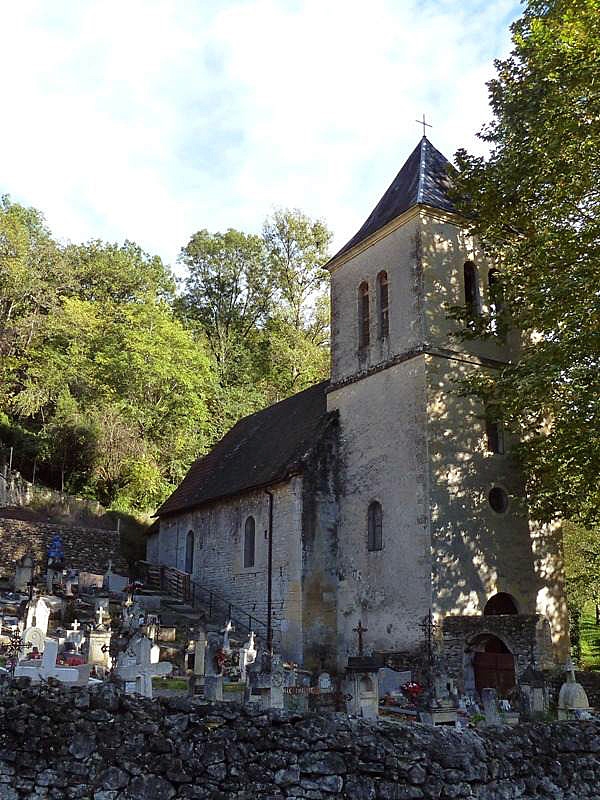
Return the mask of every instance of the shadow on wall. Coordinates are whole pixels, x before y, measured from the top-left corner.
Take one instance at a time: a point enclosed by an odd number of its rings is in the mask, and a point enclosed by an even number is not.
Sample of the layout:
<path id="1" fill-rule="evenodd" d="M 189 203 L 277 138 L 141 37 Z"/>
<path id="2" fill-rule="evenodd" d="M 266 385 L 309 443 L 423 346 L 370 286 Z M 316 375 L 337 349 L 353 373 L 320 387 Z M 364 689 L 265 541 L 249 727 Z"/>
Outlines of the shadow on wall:
<path id="1" fill-rule="evenodd" d="M 478 281 L 479 306 L 486 312 L 491 302 L 486 279 L 488 269 L 478 252 L 473 252 L 466 235 L 454 226 L 442 223 L 422 218 L 420 253 L 423 266 L 422 285 L 423 331 L 427 348 L 437 354 L 428 356 L 428 434 L 430 461 L 431 521 L 433 557 L 434 593 L 441 614 L 481 614 L 488 599 L 499 591 L 513 595 L 522 614 L 546 613 L 551 622 L 555 641 L 566 638 L 566 625 L 560 540 L 555 530 L 529 523 L 523 479 L 518 464 L 510 453 L 511 442 L 507 436 L 506 453 L 493 452 L 486 434 L 486 409 L 478 397 L 461 393 L 461 382 L 476 371 L 493 369 L 489 360 L 505 361 L 514 356 L 518 337 L 511 333 L 509 342 L 499 336 L 462 342 L 455 337 L 459 323 L 448 319 L 448 309 L 465 304 L 464 267 L 466 257 L 479 266 Z M 482 359 L 484 364 L 470 361 L 470 354 Z"/>

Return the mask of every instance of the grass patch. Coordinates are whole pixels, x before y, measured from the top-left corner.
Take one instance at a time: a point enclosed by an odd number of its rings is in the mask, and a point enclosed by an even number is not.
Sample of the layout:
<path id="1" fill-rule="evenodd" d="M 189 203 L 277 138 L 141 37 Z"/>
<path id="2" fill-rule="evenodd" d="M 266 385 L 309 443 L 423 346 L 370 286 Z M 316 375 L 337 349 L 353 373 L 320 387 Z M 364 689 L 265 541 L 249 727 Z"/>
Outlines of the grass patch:
<path id="1" fill-rule="evenodd" d="M 595 609 L 593 604 L 588 604 L 583 611 L 580 622 L 581 651 L 583 668 L 591 670 L 600 670 L 600 626 L 596 626 L 595 621 Z"/>
<path id="2" fill-rule="evenodd" d="M 153 685 L 157 688 L 179 691 L 188 689 L 188 681 L 184 678 L 169 678 L 153 677 L 152 680 Z"/>

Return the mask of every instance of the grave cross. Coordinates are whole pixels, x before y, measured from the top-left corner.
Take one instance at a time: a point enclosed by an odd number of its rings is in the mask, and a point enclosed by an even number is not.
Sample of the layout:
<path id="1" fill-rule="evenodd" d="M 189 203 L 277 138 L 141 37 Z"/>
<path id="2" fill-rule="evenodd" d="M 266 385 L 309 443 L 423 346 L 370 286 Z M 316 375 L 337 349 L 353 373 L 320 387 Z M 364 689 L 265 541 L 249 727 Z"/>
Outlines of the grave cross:
<path id="1" fill-rule="evenodd" d="M 425 114 L 423 114 L 422 119 L 423 120 L 415 120 L 417 123 L 423 126 L 423 134 L 424 138 L 426 136 L 426 132 L 425 128 L 428 127 L 432 127 L 432 125 L 426 122 L 425 118 Z"/>
<path id="2" fill-rule="evenodd" d="M 80 625 L 77 619 L 76 619 L 72 621 L 71 630 L 75 632 L 79 631 Z"/>
<path id="3" fill-rule="evenodd" d="M 423 632 L 426 641 L 428 665 L 431 667 L 433 663 L 433 639 L 438 626 L 435 622 L 430 608 L 428 612 L 419 626 Z"/>
<path id="4" fill-rule="evenodd" d="M 98 621 L 98 625 L 99 627 L 103 627 L 104 617 L 105 613 L 105 609 L 101 606 L 100 606 L 97 611 Z"/>
<path id="5" fill-rule="evenodd" d="M 352 630 L 358 634 L 358 652 L 359 656 L 363 656 L 363 634 L 369 630 L 362 626 L 362 620 L 359 620 L 358 626 Z"/>

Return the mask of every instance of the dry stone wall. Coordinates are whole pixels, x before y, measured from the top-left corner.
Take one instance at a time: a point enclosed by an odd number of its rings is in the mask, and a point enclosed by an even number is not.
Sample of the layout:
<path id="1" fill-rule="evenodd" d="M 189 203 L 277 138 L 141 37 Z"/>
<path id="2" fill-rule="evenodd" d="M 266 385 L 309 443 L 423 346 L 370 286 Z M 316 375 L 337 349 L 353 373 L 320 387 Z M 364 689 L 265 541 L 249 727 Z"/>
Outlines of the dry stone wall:
<path id="1" fill-rule="evenodd" d="M 109 559 L 112 559 L 114 572 L 127 575 L 127 564 L 119 553 L 119 535 L 117 531 L 65 526 L 0 518 L 0 573 L 8 577 L 14 574 L 14 562 L 29 552 L 33 553 L 37 562 L 45 564 L 48 546 L 53 536 L 58 533 L 61 537 L 64 545 L 66 566 L 76 569 L 101 574 L 105 572 Z"/>
<path id="2" fill-rule="evenodd" d="M 87 800 L 170 800 L 178 798 L 257 800 L 344 798 L 348 800 L 419 800 L 423 798 L 478 798 L 482 800 L 511 800 L 518 798 L 581 800 L 600 797 L 600 722 L 542 724 L 461 732 L 450 729 L 365 722 L 335 714 L 302 716 L 282 711 L 264 711 L 230 704 L 201 704 L 182 697 L 147 701 L 119 695 L 111 684 L 66 694 L 53 687 L 30 688 L 23 684 L 5 688 L 0 696 L 0 800 L 79 798 Z"/>

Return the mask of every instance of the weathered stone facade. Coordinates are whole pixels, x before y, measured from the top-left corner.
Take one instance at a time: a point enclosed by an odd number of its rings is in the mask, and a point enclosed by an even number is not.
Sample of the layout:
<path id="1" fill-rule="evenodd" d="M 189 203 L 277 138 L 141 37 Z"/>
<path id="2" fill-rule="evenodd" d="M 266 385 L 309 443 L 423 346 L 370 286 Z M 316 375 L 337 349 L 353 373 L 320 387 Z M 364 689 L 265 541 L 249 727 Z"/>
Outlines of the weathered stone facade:
<path id="1" fill-rule="evenodd" d="M 9 578 L 13 576 L 15 562 L 28 553 L 32 553 L 37 563 L 45 566 L 48 547 L 53 536 L 58 533 L 63 541 L 65 553 L 65 564 L 72 569 L 102 574 L 106 571 L 109 560 L 112 560 L 114 571 L 127 576 L 127 564 L 119 552 L 119 533 L 116 531 L 31 522 L 9 519 L 0 519 L 0 562 L 2 573 Z"/>
<path id="2" fill-rule="evenodd" d="M 271 487 L 276 494 L 274 532 L 275 608 L 279 604 L 282 654 L 310 667 L 323 663 L 344 669 L 349 655 L 357 653 L 357 624 L 366 628 L 364 643 L 367 650 L 390 655 L 417 652 L 423 635 L 419 625 L 431 608 L 437 623 L 461 617 L 462 634 L 449 642 L 452 676 L 461 686 L 469 681 L 463 671 L 474 639 L 483 626 L 491 598 L 507 596 L 514 619 L 506 625 L 521 627 L 520 635 L 497 636 L 495 644 L 514 656 L 516 669 L 538 649 L 548 661 L 567 658 L 568 638 L 559 531 L 530 522 L 520 471 L 511 457 L 508 438 L 504 448 L 489 448 L 485 408 L 478 399 L 460 393 L 460 380 L 473 372 L 497 369 L 519 355 L 520 335 L 461 341 L 448 310 L 466 304 L 466 264 L 473 272 L 474 308 L 490 308 L 489 266 L 444 194 L 445 159 L 424 138 L 359 234 L 328 263 L 331 274 L 332 371 L 327 393 L 327 412 L 338 420 L 339 436 L 327 440 L 327 458 L 316 464 L 305 458 L 294 477 Z M 161 518 L 160 547 L 152 549 L 153 557 L 168 564 L 183 564 L 179 549 L 186 529 L 209 530 L 215 549 L 193 573 L 237 603 L 259 610 L 265 607 L 264 571 L 257 568 L 251 581 L 237 573 L 244 517 L 255 512 L 263 530 L 267 505 L 263 486 L 257 493 L 245 491 L 185 513 L 169 512 Z M 381 546 L 368 546 L 368 512 L 377 503 L 381 513 Z M 502 509 L 494 510 L 489 498 L 492 491 L 503 496 Z M 381 274 L 385 274 L 385 326 L 382 321 Z M 225 446 L 223 458 L 236 461 Z M 320 534 L 313 543 L 311 524 Z M 549 653 L 548 630 L 554 645 Z"/>
<path id="3" fill-rule="evenodd" d="M 368 723 L 339 715 L 300 715 L 282 711 L 263 713 L 259 709 L 222 704 L 194 704 L 188 699 L 162 699 L 155 703 L 117 694 L 111 684 L 95 691 L 79 690 L 68 696 L 55 689 L 10 689 L 0 696 L 0 799 L 5 800 L 76 800 L 172 800 L 177 797 L 201 800 L 253 800 L 257 798 L 311 800 L 339 797 L 348 800 L 421 800 L 471 797 L 480 800 L 514 800 L 518 798 L 586 800 L 600 797 L 600 725 L 596 722 L 537 724 L 464 732 L 423 726 Z"/>

